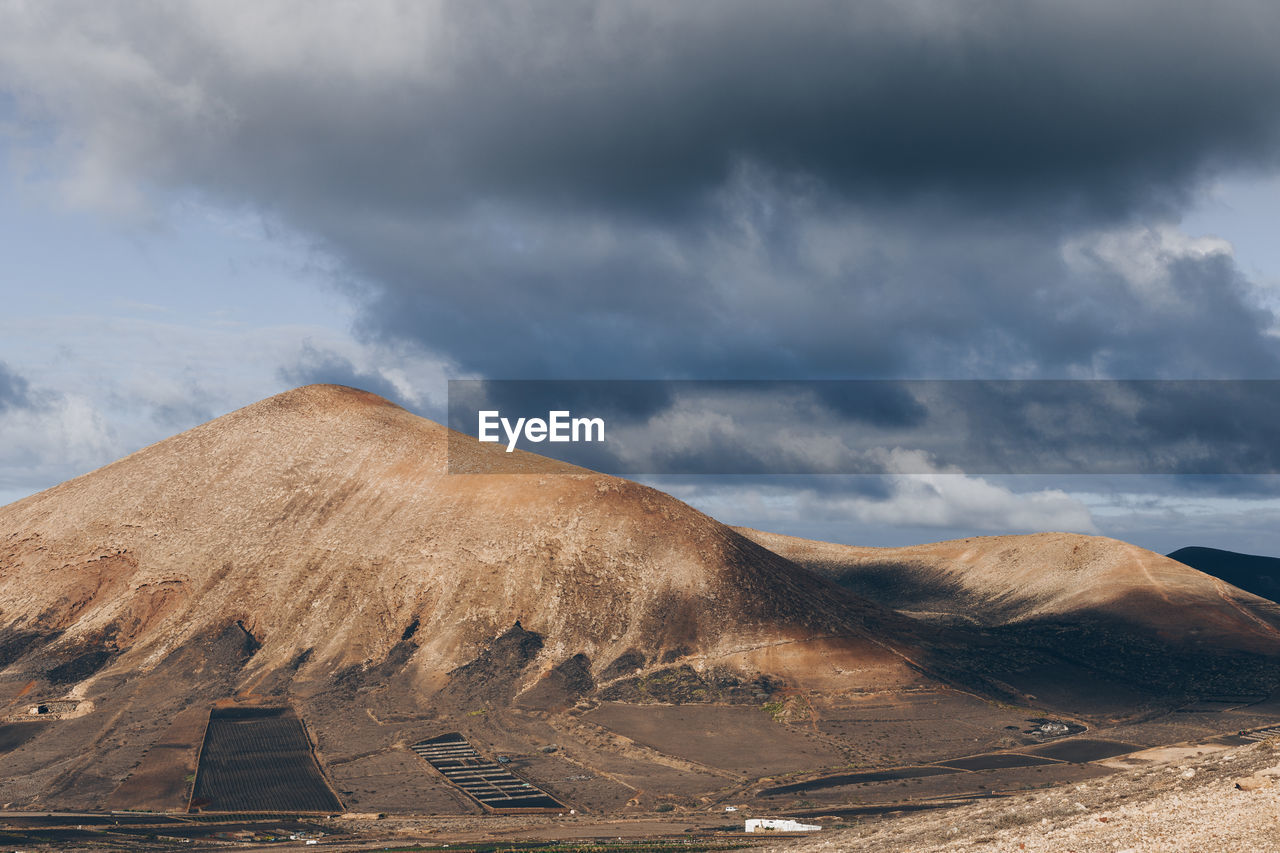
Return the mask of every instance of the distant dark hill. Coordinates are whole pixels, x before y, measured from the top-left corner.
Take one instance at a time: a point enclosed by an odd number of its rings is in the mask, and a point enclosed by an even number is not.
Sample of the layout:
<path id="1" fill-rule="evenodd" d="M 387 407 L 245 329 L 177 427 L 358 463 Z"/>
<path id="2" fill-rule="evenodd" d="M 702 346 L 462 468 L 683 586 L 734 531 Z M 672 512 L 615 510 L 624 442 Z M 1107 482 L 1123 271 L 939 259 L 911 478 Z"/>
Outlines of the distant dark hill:
<path id="1" fill-rule="evenodd" d="M 1205 547 L 1186 547 L 1168 554 L 1170 558 L 1259 596 L 1275 601 L 1280 601 L 1280 558 L 1252 555 Z"/>

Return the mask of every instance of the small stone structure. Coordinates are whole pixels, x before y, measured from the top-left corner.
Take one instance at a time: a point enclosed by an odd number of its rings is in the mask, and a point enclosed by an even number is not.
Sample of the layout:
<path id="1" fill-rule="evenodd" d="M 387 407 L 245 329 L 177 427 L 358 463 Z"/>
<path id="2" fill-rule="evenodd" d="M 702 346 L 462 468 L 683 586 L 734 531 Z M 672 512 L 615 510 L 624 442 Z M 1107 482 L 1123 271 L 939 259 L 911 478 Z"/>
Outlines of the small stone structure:
<path id="1" fill-rule="evenodd" d="M 83 716 L 93 711 L 94 703 L 90 700 L 58 699 L 42 701 L 23 706 L 0 718 L 0 722 L 22 722 L 40 720 L 61 720 Z"/>
<path id="2" fill-rule="evenodd" d="M 70 700 L 54 701 L 45 702 L 30 706 L 27 714 L 36 716 L 55 715 L 65 714 L 76 710 L 78 702 Z"/>

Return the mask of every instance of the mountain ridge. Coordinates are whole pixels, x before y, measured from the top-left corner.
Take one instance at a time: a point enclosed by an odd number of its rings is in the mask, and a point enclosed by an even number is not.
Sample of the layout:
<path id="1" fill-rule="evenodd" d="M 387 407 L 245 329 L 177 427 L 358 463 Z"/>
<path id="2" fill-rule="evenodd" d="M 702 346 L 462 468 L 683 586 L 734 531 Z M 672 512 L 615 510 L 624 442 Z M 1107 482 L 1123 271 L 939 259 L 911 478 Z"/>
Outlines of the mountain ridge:
<path id="1" fill-rule="evenodd" d="M 744 528 L 734 529 L 798 564 L 827 575 L 855 593 L 904 612 L 932 613 L 991 626 L 1102 615 L 1138 624 L 1174 639 L 1182 628 L 1197 629 L 1200 640 L 1253 651 L 1273 652 L 1280 647 L 1280 605 L 1171 559 L 1115 539 L 1064 532 L 978 537 L 896 548 L 870 548 L 817 542 Z M 1187 606 L 1195 606 L 1198 625 L 1187 625 Z"/>
<path id="2" fill-rule="evenodd" d="M 5 582 L 0 611 L 10 630 L 58 630 L 57 644 L 108 638 L 120 667 L 146 667 L 197 635 L 235 623 L 258 645 L 247 672 L 285 667 L 305 652 L 301 673 L 379 663 L 397 646 L 411 623 L 419 624 L 414 660 L 431 660 L 432 676 L 464 665 L 517 620 L 547 639 L 546 660 L 586 653 L 600 667 L 632 648 L 730 655 L 744 646 L 774 644 L 787 637 L 858 633 L 847 596 L 677 500 L 647 487 L 526 454 L 523 474 L 449 474 L 445 453 L 464 453 L 477 469 L 494 449 L 470 440 L 447 447 L 449 431 L 365 392 L 333 386 L 309 386 L 262 401 L 139 451 L 98 470 L 1 509 L 0 531 L 6 531 Z M 864 651 L 880 657 L 885 648 L 863 636 Z"/>

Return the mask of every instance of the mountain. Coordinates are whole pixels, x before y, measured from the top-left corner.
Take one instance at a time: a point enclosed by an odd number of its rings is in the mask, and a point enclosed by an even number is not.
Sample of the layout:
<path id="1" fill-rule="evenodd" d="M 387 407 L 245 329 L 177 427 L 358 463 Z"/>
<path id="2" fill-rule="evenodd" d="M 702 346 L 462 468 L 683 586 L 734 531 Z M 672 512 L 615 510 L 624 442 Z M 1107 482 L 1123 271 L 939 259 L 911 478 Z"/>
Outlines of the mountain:
<path id="1" fill-rule="evenodd" d="M 1150 551 L 1110 538 L 1063 533 L 979 537 L 899 548 L 864 548 L 816 542 L 741 528 L 740 533 L 797 564 L 828 576 L 850 591 L 900 611 L 923 617 L 991 626 L 1104 617 L 1144 628 L 1173 640 L 1192 636 L 1200 645 L 1270 652 L 1280 644 L 1280 606 L 1216 577 Z"/>
<path id="2" fill-rule="evenodd" d="M 26 747 L 31 790 L 102 796 L 120 779 L 105 778 L 138 758 L 174 718 L 229 697 L 271 696 L 311 706 L 308 719 L 330 743 L 355 742 L 359 726 L 389 715 L 410 718 L 519 706 L 555 710 L 599 689 L 650 700 L 709 695 L 752 701 L 778 683 L 799 687 L 840 679 L 841 690 L 934 684 L 914 662 L 910 622 L 792 564 L 672 497 L 637 484 L 522 453 L 524 473 L 448 473 L 449 452 L 457 468 L 481 472 L 498 446 L 479 444 L 363 391 L 335 386 L 308 386 L 251 405 L 0 510 L 0 691 L 11 715 L 41 701 L 112 710 L 65 721 L 101 750 L 120 754 L 69 773 L 52 769 L 85 750 L 69 732 Z M 654 671 L 679 675 L 645 680 Z"/>
<path id="3" fill-rule="evenodd" d="M 1168 557 L 1254 594 L 1273 601 L 1280 601 L 1280 558 L 1258 556 L 1205 547 L 1185 547 L 1169 554 Z"/>
<path id="4" fill-rule="evenodd" d="M 48 657 L 105 673 L 145 668 L 189 642 L 238 626 L 255 650 L 241 677 L 248 681 L 307 655 L 296 671 L 303 675 L 381 661 L 411 639 L 414 675 L 427 679 L 472 661 L 487 643 L 517 623 L 543 638 L 540 659 L 560 661 L 583 652 L 599 667 L 634 649 L 650 657 L 673 653 L 714 657 L 819 633 L 859 631 L 841 591 L 662 492 L 525 454 L 529 473 L 496 475 L 447 473 L 448 430 L 367 393 L 334 386 L 311 386 L 273 397 L 140 451 L 111 465 L 0 510 L 4 576 L 0 607 L 9 637 L 44 638 Z M 502 449 L 455 437 L 454 451 L 482 470 L 484 456 Z M 893 659 L 870 635 L 857 641 L 866 654 Z M 28 675 L 48 678 L 51 671 L 28 666 Z"/>
<path id="5" fill-rule="evenodd" d="M 950 678 L 1019 701 L 1034 700 L 1097 719 L 1117 719 L 1141 710 L 1207 701 L 1212 704 L 1268 696 L 1277 688 L 1275 660 L 1280 651 L 1280 606 L 1166 557 L 1117 540 L 1064 533 L 980 537 L 900 548 L 865 548 L 817 542 L 741 528 L 738 532 L 793 562 L 828 577 L 852 593 L 914 618 L 950 628 Z"/>
<path id="6" fill-rule="evenodd" d="M 779 795 L 807 775 L 920 765 L 940 795 L 967 781 L 934 762 L 1042 744 L 1044 734 L 1143 721 L 1195 701 L 1251 701 L 1276 689 L 1280 643 L 1276 606 L 1163 557 L 1111 540 L 1055 534 L 970 540 L 906 549 L 859 549 L 732 529 L 655 489 L 461 436 L 362 390 L 310 385 L 258 402 L 0 510 L 0 804 L 27 809 L 238 810 L 259 801 L 266 777 L 277 809 L 336 802 L 347 809 L 405 814 L 474 814 L 531 781 L 541 790 L 528 801 L 612 814 Z M 482 801 L 449 784 L 426 762 L 458 751 L 514 771 Z M 1125 743 L 1168 737 L 1167 729 L 1130 729 Z"/>

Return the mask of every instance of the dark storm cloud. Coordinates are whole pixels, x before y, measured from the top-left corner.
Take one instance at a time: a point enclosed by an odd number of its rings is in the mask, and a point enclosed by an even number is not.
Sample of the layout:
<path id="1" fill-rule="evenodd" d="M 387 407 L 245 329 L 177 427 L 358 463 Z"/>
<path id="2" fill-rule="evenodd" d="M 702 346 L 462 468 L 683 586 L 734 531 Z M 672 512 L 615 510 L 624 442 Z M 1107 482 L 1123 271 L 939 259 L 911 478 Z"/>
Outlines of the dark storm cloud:
<path id="1" fill-rule="evenodd" d="M 0 361 L 0 413 L 13 409 L 29 408 L 34 404 L 28 380 L 15 372 L 4 363 Z"/>
<path id="2" fill-rule="evenodd" d="M 906 427 L 918 424 L 928 415 L 925 407 L 900 384 L 879 382 L 848 382 L 832 381 L 811 384 L 812 389 L 823 405 L 844 419 L 852 421 L 865 421 L 875 426 L 888 427 Z"/>
<path id="3" fill-rule="evenodd" d="M 471 203 L 476 198 L 518 199 L 545 208 L 566 205 L 651 212 L 687 207 L 724 184 L 738 162 L 755 162 L 840 193 L 899 198 L 903 193 L 944 192 L 998 204 L 1027 197 L 1111 213 L 1173 201 L 1203 169 L 1236 160 L 1272 160 L 1280 77 L 1273 44 L 1280 14 L 1272 4 L 1239 0 L 1222 4 L 993 2 L 816 2 L 476 3 L 461 0 L 404 12 L 399 32 L 370 31 L 356 22 L 351 34 L 325 33 L 308 43 L 314 24 L 298 19 L 291 30 L 252 32 L 281 24 L 278 16 L 256 19 L 235 5 L 221 13 L 240 28 L 214 26 L 180 7 L 124 7 L 120 32 L 178 83 L 197 82 L 235 111 L 226 138 L 167 155 L 209 182 L 273 189 L 281 203 L 330 203 L 336 198 L 378 209 Z M 239 46 L 218 39 L 229 30 L 316 61 L 311 69 L 237 62 Z M 397 67 L 326 59 L 320 51 L 338 49 L 405 56 Z"/>
<path id="4" fill-rule="evenodd" d="M 448 407 L 448 425 L 451 429 L 475 433 L 475 412 L 484 409 L 499 409 L 513 416 L 539 416 L 553 410 L 588 412 L 593 416 L 606 418 L 615 423 L 639 424 L 669 407 L 679 383 L 656 381 L 610 381 L 606 380 L 579 382 L 506 380 L 491 379 L 487 380 L 451 380 L 449 384 Z"/>
<path id="5" fill-rule="evenodd" d="M 1260 309 L 1230 255 L 1188 244 L 1175 219 L 1205 178 L 1229 169 L 1273 167 L 1280 105 L 1279 6 L 1242 0 L 1218 4 L 994 2 L 573 2 L 362 5 L 358 8 L 216 3 L 32 7 L 12 21 L 0 57 L 27 109 L 45 108 L 64 124 L 64 152 L 81 152 L 82 194 L 99 193 L 104 174 L 135 185 L 197 190 L 208 198 L 264 209 L 323 244 L 359 282 L 359 330 L 371 340 L 421 346 L 469 373 L 493 377 L 1280 376 L 1273 315 Z"/>
<path id="6" fill-rule="evenodd" d="M 1263 3 L 1229 4 L 1227 8 L 1155 3 L 737 3 L 606 6 L 602 4 L 451 6 L 460 34 L 474 45 L 463 63 L 469 82 L 465 106 L 444 114 L 460 127 L 454 142 L 433 149 L 466 177 L 461 192 L 515 193 L 542 200 L 565 196 L 644 205 L 718 188 L 739 159 L 764 163 L 847 193 L 899 194 L 937 190 L 992 200 L 1030 196 L 1117 210 L 1167 199 L 1214 159 L 1270 157 L 1280 96 L 1274 47 L 1277 13 Z"/>
<path id="7" fill-rule="evenodd" d="M 1207 475 L 1191 474 L 1169 475 L 1077 478 L 1078 484 L 1067 478 L 1026 478 L 1016 484 L 1021 488 L 1029 489 L 1053 487 L 1098 494 L 1126 495 L 1133 500 L 1144 499 L 1158 507 L 1162 499 L 1172 495 L 1183 498 L 1224 497 L 1247 499 L 1280 498 L 1280 475 L 1268 474 Z"/>
<path id="8" fill-rule="evenodd" d="M 517 438 L 517 445 L 584 466 L 622 475 L 877 475 L 957 473 L 991 475 L 1192 475 L 1215 479 L 1197 487 L 1202 492 L 1239 488 L 1268 491 L 1268 485 L 1248 482 L 1257 475 L 1280 475 L 1280 437 L 1272 426 L 1280 420 L 1280 381 L 847 381 L 845 382 L 547 382 L 451 381 L 448 424 L 456 431 L 477 435 L 478 412 L 485 408 L 511 423 L 563 410 L 566 423 L 571 417 L 601 418 L 605 438 L 531 444 L 528 438 Z M 507 444 L 511 438 L 498 431 L 494 439 Z M 465 460 L 471 457 L 469 442 L 463 442 Z"/>
<path id="9" fill-rule="evenodd" d="M 954 218 L 872 215 L 847 208 L 795 207 L 777 215 L 739 209 L 729 200 L 719 215 L 693 231 L 675 229 L 663 240 L 620 228 L 534 225 L 535 249 L 477 240 L 436 246 L 425 226 L 411 247 L 361 254 L 370 277 L 385 283 L 367 304 L 361 327 L 370 335 L 421 341 L 448 351 L 466 369 L 494 376 L 644 378 L 664 375 L 761 378 L 920 375 L 1104 375 L 1134 377 L 1275 376 L 1278 372 L 1276 340 L 1266 333 L 1275 319 L 1249 302 L 1249 286 L 1228 255 L 1153 258 L 1160 291 L 1144 292 L 1114 267 L 1113 260 L 1067 262 L 1059 236 L 1019 230 L 1021 222 L 992 228 Z M 387 264 L 389 257 L 417 249 L 424 267 L 416 272 Z M 587 256 L 573 238 L 608 242 L 608 250 Z"/>
<path id="10" fill-rule="evenodd" d="M 1280 438 L 1270 426 L 1280 417 L 1280 383 L 1271 381 L 1025 381 L 922 383 L 915 385 L 929 401 L 932 419 L 956 424 L 955 435 L 945 438 L 944 460 L 967 470 L 996 473 L 1250 475 L 1280 474 Z M 1236 477 L 1222 477 L 1219 484 L 1231 483 Z"/>

